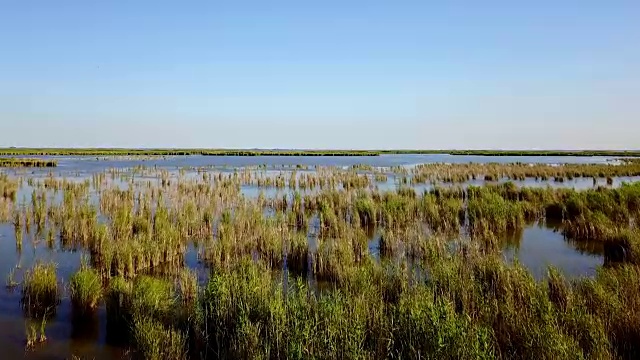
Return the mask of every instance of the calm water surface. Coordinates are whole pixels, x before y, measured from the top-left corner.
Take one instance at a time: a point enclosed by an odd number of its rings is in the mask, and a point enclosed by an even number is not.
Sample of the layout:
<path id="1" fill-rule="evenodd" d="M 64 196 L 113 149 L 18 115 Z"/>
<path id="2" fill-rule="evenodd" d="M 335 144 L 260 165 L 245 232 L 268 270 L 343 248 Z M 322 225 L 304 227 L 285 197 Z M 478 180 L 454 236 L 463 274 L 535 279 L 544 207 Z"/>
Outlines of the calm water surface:
<path id="1" fill-rule="evenodd" d="M 361 164 L 377 167 L 408 166 L 430 163 L 512 163 L 516 162 L 538 164 L 601 164 L 616 161 L 611 157 L 567 157 L 545 156 L 464 156 L 441 154 L 429 154 L 427 155 L 393 155 L 336 157 L 326 156 L 177 156 L 140 158 L 120 157 L 79 157 L 57 156 L 33 156 L 37 158 L 57 160 L 58 165 L 53 172 L 79 172 L 85 174 L 99 172 L 112 168 L 129 168 L 142 165 L 149 167 L 171 168 L 192 167 L 206 167 L 210 166 L 236 168 L 241 167 L 265 165 L 270 166 L 282 165 L 289 166 L 303 165 L 312 166 L 331 166 L 344 167 Z M 34 172 L 49 172 L 45 170 L 34 170 Z"/>

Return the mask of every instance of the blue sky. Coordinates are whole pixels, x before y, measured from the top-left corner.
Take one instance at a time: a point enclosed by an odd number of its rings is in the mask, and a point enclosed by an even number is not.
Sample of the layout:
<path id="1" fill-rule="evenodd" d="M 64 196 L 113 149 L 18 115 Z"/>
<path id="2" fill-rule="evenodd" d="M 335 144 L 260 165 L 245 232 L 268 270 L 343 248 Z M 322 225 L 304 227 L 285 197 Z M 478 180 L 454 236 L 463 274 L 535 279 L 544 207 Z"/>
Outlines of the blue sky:
<path id="1" fill-rule="evenodd" d="M 532 2 L 498 1 L 292 1 L 56 1 L 0 0 L 0 146 L 39 146 L 337 148 L 640 148 L 640 1 L 541 1 Z"/>

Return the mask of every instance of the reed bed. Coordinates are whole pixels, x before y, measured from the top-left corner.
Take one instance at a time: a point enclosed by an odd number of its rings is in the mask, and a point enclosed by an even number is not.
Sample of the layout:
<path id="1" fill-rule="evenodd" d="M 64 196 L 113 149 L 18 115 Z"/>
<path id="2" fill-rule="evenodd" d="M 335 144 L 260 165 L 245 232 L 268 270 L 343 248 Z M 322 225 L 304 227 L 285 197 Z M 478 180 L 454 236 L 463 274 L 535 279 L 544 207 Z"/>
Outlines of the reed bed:
<path id="1" fill-rule="evenodd" d="M 3 200 L 10 200 L 15 201 L 16 199 L 18 188 L 18 182 L 14 179 L 9 178 L 8 174 L 0 174 L 0 194 Z"/>
<path id="2" fill-rule="evenodd" d="M 583 357 L 588 358 L 628 358 L 638 355 L 637 315 L 638 268 L 630 265 L 604 270 L 594 279 L 570 283 L 551 268 L 546 280 L 537 283 L 520 265 L 508 266 L 498 259 L 469 251 L 466 256 L 448 256 L 433 248 L 440 257 L 437 262 L 426 261 L 424 265 L 430 276 L 422 280 L 413 278 L 404 266 L 367 262 L 351 270 L 348 280 L 337 285 L 330 291 L 317 294 L 303 281 L 290 279 L 285 292 L 281 277 L 274 276 L 267 265 L 245 258 L 231 267 L 214 271 L 199 295 L 197 305 L 184 312 L 171 295 L 168 283 L 144 286 L 123 303 L 124 311 L 134 317 L 132 335 L 136 353 L 145 358 L 171 357 L 226 358 L 469 358 L 499 358 L 550 359 Z M 143 277 L 138 282 L 150 282 Z"/>
<path id="3" fill-rule="evenodd" d="M 626 358 L 640 357 L 640 277 L 640 236 L 637 221 L 640 210 L 640 183 L 584 190 L 518 187 L 511 183 L 477 186 L 434 187 L 420 193 L 407 184 L 390 191 L 378 191 L 369 167 L 344 170 L 326 168 L 307 174 L 296 168 L 266 176 L 262 168 L 229 172 L 201 169 L 194 172 L 145 169 L 112 170 L 81 181 L 49 177 L 30 181 L 31 197 L 11 211 L 15 234 L 34 232 L 53 246 L 85 253 L 89 258 L 69 281 L 69 297 L 79 316 L 88 316 L 105 300 L 108 337 L 131 349 L 132 356 L 145 359 L 176 358 L 497 358 L 501 359 Z M 521 229 L 532 221 L 556 221 L 566 236 L 576 242 L 595 241 L 604 244 L 606 261 L 593 279 L 568 280 L 553 268 L 545 278 L 536 280 L 522 265 L 503 262 L 497 243 L 505 234 Z M 39 263 L 26 272 L 21 286 L 24 309 L 56 310 L 61 296 L 55 265 Z M 281 191 L 271 195 L 245 196 L 242 186 L 268 180 Z M 193 251 L 208 276 L 200 277 L 186 265 L 186 256 Z M 0 176 L 0 186 L 19 188 L 14 178 Z"/>
<path id="4" fill-rule="evenodd" d="M 530 179 L 542 181 L 553 180 L 557 181 L 572 180 L 576 178 L 604 178 L 640 176 L 640 163 L 636 160 L 628 160 L 620 163 L 598 164 L 568 164 L 554 165 L 517 163 L 501 164 L 497 163 L 479 164 L 475 163 L 463 164 L 443 164 L 439 163 L 419 165 L 411 171 L 411 183 L 441 182 L 450 183 L 461 183 L 476 180 L 494 181 L 505 180 L 523 180 Z"/>
<path id="5" fill-rule="evenodd" d="M 15 158 L 0 158 L 0 167 L 57 167 L 57 161 L 49 159 L 44 159 L 22 158 Z"/>
<path id="6" fill-rule="evenodd" d="M 442 154 L 466 156 L 536 156 L 575 157 L 579 156 L 586 157 L 598 156 L 605 157 L 640 157 L 640 151 L 636 150 L 463 150 L 385 150 L 379 151 L 383 154 Z"/>
<path id="7" fill-rule="evenodd" d="M 490 156 L 575 156 L 636 157 L 640 156 L 640 151 L 632 150 L 583 150 L 579 151 L 563 150 L 444 150 L 428 149 L 402 150 L 398 149 L 388 150 L 264 150 L 248 149 L 244 150 L 226 149 L 135 149 L 113 148 L 4 148 L 0 150 L 1 155 L 63 155 L 86 156 L 168 156 L 205 155 L 238 155 L 247 154 L 251 155 L 296 154 L 303 156 L 307 154 L 335 154 L 341 156 L 346 156 L 352 154 L 359 156 L 387 154 L 438 154 L 461 155 Z"/>
<path id="8" fill-rule="evenodd" d="M 70 156 L 180 156 L 197 155 L 220 156 L 377 156 L 380 152 L 363 150 L 264 150 L 248 149 L 244 150 L 224 149 L 133 149 L 111 148 L 5 148 L 0 150 L 0 155 L 31 155 Z"/>

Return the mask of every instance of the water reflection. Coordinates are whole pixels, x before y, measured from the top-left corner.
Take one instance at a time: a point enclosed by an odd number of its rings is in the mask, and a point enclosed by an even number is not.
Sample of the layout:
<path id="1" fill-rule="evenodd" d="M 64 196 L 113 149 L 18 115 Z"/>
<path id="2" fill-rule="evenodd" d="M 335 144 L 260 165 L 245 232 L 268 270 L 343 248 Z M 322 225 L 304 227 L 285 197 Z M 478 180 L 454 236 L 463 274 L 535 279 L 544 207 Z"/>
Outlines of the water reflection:
<path id="1" fill-rule="evenodd" d="M 562 233 L 558 224 L 548 224 L 544 222 L 539 222 L 504 237 L 503 254 L 508 262 L 516 260 L 532 272 L 534 277 L 538 279 L 544 278 L 549 266 L 554 266 L 569 278 L 575 277 L 594 276 L 598 267 L 604 264 L 604 249 L 601 243 L 593 241 L 576 241 L 568 240 Z"/>
<path id="2" fill-rule="evenodd" d="M 71 317 L 70 321 L 71 325 L 71 339 L 94 343 L 99 341 L 100 323 L 97 311 L 91 311 L 89 312 L 78 308 L 72 305 Z"/>

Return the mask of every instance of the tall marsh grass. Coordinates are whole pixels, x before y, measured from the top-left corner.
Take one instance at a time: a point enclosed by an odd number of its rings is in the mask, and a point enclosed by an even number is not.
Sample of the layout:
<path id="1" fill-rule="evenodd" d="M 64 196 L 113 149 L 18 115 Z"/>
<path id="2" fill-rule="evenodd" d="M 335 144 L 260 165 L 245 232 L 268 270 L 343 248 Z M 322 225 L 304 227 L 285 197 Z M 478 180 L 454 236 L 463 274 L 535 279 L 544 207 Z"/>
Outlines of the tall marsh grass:
<path id="1" fill-rule="evenodd" d="M 519 187 L 512 183 L 477 186 L 434 186 L 420 193 L 408 185 L 420 176 L 456 179 L 543 176 L 570 178 L 601 171 L 606 175 L 619 170 L 600 167 L 551 169 L 516 165 L 509 168 L 496 165 L 451 167 L 443 166 L 387 170 L 405 178 L 396 190 L 379 191 L 365 166 L 348 169 L 322 168 L 311 174 L 292 168 L 270 177 L 263 167 L 226 172 L 198 169 L 198 173 L 137 168 L 128 173 L 116 169 L 80 183 L 52 177 L 32 181 L 31 201 L 11 209 L 16 237 L 46 238 L 51 249 L 87 251 L 90 259 L 69 279 L 69 296 L 79 315 L 89 317 L 103 299 L 106 306 L 108 339 L 131 349 L 131 356 L 148 359 L 217 358 L 251 358 L 384 359 L 388 358 L 511 359 L 637 358 L 640 354 L 640 240 L 638 222 L 640 211 L 640 186 L 633 184 L 584 190 Z M 568 280 L 553 267 L 543 279 L 536 279 L 522 264 L 505 262 L 495 242 L 532 221 L 558 222 L 562 233 L 574 242 L 596 241 L 602 244 L 607 259 L 594 278 Z M 54 311 L 62 295 L 54 264 L 38 263 L 24 273 L 21 304 L 35 315 Z M 276 195 L 249 197 L 240 192 L 243 185 L 258 184 L 277 188 Z M 198 265 L 209 272 L 208 277 L 187 267 L 189 251 L 197 253 Z M 15 198 L 11 179 L 0 177 L 0 190 Z M 112 185 L 119 178 L 124 184 Z"/>
<path id="2" fill-rule="evenodd" d="M 37 316 L 41 316 L 46 313 L 55 313 L 56 306 L 58 305 L 61 296 L 57 279 L 56 264 L 52 263 L 44 263 L 38 262 L 30 269 L 25 272 L 22 284 L 22 295 L 21 302 L 26 312 Z"/>
<path id="3" fill-rule="evenodd" d="M 74 306 L 85 311 L 90 311 L 96 308 L 102 296 L 102 284 L 100 276 L 96 270 L 89 268 L 82 268 L 70 278 L 69 286 L 69 290 L 72 302 Z"/>

